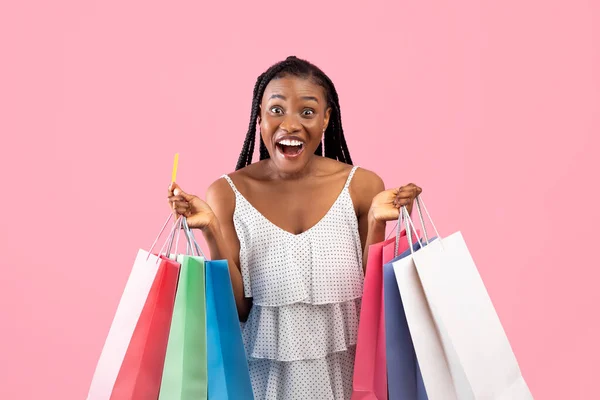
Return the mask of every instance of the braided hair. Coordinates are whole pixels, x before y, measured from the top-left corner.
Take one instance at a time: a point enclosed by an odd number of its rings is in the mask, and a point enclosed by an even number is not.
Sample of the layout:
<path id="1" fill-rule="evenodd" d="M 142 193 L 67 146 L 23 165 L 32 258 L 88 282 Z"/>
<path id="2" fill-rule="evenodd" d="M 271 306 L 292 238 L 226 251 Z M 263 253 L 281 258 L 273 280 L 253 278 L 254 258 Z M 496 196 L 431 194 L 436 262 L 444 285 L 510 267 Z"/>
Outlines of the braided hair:
<path id="1" fill-rule="evenodd" d="M 254 87 L 250 119 L 247 134 L 236 167 L 236 171 L 251 164 L 255 147 L 256 127 L 263 95 L 266 87 L 271 80 L 287 75 L 312 79 L 314 83 L 324 88 L 328 105 L 332 109 L 329 123 L 324 134 L 324 149 L 321 143 L 316 150 L 315 154 L 343 162 L 352 165 L 352 161 L 349 152 L 343 132 L 338 95 L 332 82 L 328 76 L 317 67 L 307 61 L 298 58 L 294 56 L 290 56 L 285 60 L 273 65 L 258 77 Z M 270 156 L 261 136 L 260 141 L 260 160 L 268 159 Z"/>

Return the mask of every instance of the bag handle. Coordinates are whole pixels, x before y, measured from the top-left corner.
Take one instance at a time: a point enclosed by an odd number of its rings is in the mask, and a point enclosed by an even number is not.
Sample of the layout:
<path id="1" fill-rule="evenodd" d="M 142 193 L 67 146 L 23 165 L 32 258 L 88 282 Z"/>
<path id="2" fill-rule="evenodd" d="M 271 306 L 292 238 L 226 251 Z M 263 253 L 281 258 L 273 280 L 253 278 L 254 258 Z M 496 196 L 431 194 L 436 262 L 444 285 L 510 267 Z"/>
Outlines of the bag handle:
<path id="1" fill-rule="evenodd" d="M 403 225 L 404 225 L 407 232 L 407 238 L 410 248 L 412 249 L 413 240 L 412 239 L 412 234 L 410 231 L 411 225 L 414 230 L 414 227 L 406 206 L 402 206 L 399 212 L 396 231 L 395 256 L 397 257 L 399 254 L 399 247 L 400 233 Z M 427 244 L 429 244 L 429 240 L 427 232 L 420 205 L 419 197 L 417 197 L 415 201 L 417 208 L 421 225 L 422 232 L 424 233 L 424 237 Z M 420 245 L 420 238 L 418 233 L 415 229 L 415 233 Z M 403 221 L 408 221 L 406 222 L 403 224 Z"/>
<path id="2" fill-rule="evenodd" d="M 407 237 L 411 254 L 414 254 L 412 235 L 413 231 L 416 236 L 418 240 L 419 248 L 423 247 L 417 231 L 408 212 L 407 206 L 402 206 L 401 213 L 399 225 L 403 223 L 406 227 Z M 412 232 L 411 230 L 412 227 Z"/>
<path id="3" fill-rule="evenodd" d="M 160 249 L 158 253 L 159 257 L 162 253 L 167 245 L 169 250 L 170 251 L 173 239 L 176 229 L 180 223 L 178 219 L 172 226 L 166 241 Z M 148 260 L 150 255 L 156 246 L 166 227 L 173 215 L 171 212 L 168 217 L 164 223 L 157 236 L 151 246 L 146 257 L 146 261 Z"/>
<path id="4" fill-rule="evenodd" d="M 159 254 L 163 254 L 163 250 L 165 255 L 168 259 L 171 254 L 172 248 L 175 241 L 175 251 L 174 255 L 176 256 L 179 248 L 179 238 L 182 225 L 182 217 L 178 217 L 172 229 L 169 237 L 167 241 L 163 246 Z"/>
<path id="5" fill-rule="evenodd" d="M 422 208 L 424 210 L 426 214 L 428 219 L 431 224 L 438 239 L 441 240 L 441 237 L 425 205 L 425 204 L 420 195 L 416 197 L 416 203 L 417 209 L 424 233 L 427 244 L 429 244 L 429 237 L 428 237 L 425 229 L 425 225 L 422 212 Z"/>
<path id="6" fill-rule="evenodd" d="M 420 220 L 425 237 L 424 238 L 427 244 L 429 244 L 429 238 L 427 234 L 424 220 L 422 212 L 422 208 L 424 210 L 434 230 L 437 237 L 441 244 L 442 248 L 444 248 L 443 241 L 422 199 L 419 195 L 415 201 Z M 409 225 L 413 228 L 414 232 L 418 235 L 411 218 L 406 207 L 403 207 L 403 213 L 401 213 L 399 224 L 400 224 L 404 218 L 407 229 L 407 236 L 409 240 L 409 243 L 412 243 L 412 234 L 407 226 Z M 419 248 L 423 248 L 423 245 L 420 240 L 418 240 Z M 412 255 L 414 252 L 412 246 L 409 246 Z"/>
<path id="7" fill-rule="evenodd" d="M 187 221 L 188 220 L 184 219 L 183 224 L 183 229 L 186 240 L 186 254 L 188 255 L 197 256 L 198 254 L 197 250 L 192 244 L 189 232 L 189 226 L 187 225 Z"/>
<path id="8" fill-rule="evenodd" d="M 195 249 L 196 255 L 200 256 L 206 260 L 208 260 L 196 240 L 192 229 L 190 229 L 186 218 L 183 218 L 183 229 L 185 233 L 188 240 L 188 246 L 191 246 L 192 250 L 192 253 Z"/>
<path id="9" fill-rule="evenodd" d="M 162 227 L 157 236 L 152 244 L 148 253 L 151 254 L 159 239 L 163 233 L 168 223 L 171 219 L 173 214 L 171 213 L 170 213 L 167 219 L 164 223 Z M 172 234 L 173 230 L 173 228 L 171 228 L 170 234 Z"/>

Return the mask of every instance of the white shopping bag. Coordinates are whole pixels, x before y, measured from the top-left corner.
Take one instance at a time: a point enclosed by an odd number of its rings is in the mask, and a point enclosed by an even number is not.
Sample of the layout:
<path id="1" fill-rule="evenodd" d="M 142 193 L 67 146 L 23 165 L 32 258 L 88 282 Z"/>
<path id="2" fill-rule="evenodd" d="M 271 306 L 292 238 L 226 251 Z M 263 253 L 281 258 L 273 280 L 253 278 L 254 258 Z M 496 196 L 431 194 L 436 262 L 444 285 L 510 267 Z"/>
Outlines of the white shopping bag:
<path id="1" fill-rule="evenodd" d="M 88 393 L 87 400 L 109 400 L 126 354 L 135 329 L 158 271 L 161 264 L 161 259 L 155 255 L 151 254 L 153 248 L 169 221 L 169 217 L 161 230 L 150 251 L 139 250 L 115 314 L 96 367 Z M 170 250 L 174 233 L 175 225 L 174 225 L 167 243 Z"/>
<path id="2" fill-rule="evenodd" d="M 394 264 L 394 268 L 425 386 L 429 399 L 528 400 L 533 398 L 523 378 L 516 358 L 461 233 L 457 232 L 445 238 L 435 240 L 409 257 Z M 420 213 L 421 199 L 416 203 Z"/>
<path id="3" fill-rule="evenodd" d="M 470 390 L 466 390 L 462 397 L 457 396 L 450 365 L 456 365 L 456 360 L 451 357 L 452 349 L 448 342 L 447 337 L 443 338 L 444 332 L 439 332 L 426 298 L 413 260 L 414 256 L 410 255 L 393 263 L 393 267 L 398 287 L 400 291 L 405 314 L 411 335 L 415 351 L 419 364 L 428 399 L 433 400 L 441 399 L 450 400 L 473 398 L 466 396 Z M 445 354 L 449 352 L 449 357 Z"/>

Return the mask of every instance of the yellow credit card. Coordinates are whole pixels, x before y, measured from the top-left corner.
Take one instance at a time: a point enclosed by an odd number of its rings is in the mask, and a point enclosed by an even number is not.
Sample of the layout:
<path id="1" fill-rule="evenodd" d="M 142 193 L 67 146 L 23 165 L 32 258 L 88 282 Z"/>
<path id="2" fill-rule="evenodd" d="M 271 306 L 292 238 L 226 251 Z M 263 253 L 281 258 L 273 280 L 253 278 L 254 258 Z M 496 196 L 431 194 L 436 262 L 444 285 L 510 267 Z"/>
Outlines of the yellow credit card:
<path id="1" fill-rule="evenodd" d="M 174 182 L 176 181 L 177 171 L 178 167 L 179 153 L 176 153 L 174 159 L 172 174 L 172 182 Z"/>

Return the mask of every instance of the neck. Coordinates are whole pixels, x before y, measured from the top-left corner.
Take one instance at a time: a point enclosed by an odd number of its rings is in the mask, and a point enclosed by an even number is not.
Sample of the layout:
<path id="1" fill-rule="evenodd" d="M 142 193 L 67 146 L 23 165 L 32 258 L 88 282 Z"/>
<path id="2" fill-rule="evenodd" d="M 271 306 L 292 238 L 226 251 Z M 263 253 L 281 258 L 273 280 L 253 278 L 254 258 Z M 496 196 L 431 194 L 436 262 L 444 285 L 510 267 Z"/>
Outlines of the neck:
<path id="1" fill-rule="evenodd" d="M 312 154 L 308 162 L 302 168 L 298 170 L 289 172 L 278 169 L 276 165 L 272 159 L 268 159 L 267 164 L 267 170 L 269 175 L 272 179 L 293 181 L 298 180 L 314 175 L 319 161 L 318 159 L 322 157 Z"/>

